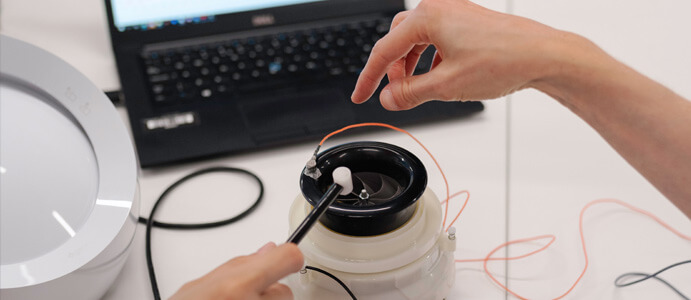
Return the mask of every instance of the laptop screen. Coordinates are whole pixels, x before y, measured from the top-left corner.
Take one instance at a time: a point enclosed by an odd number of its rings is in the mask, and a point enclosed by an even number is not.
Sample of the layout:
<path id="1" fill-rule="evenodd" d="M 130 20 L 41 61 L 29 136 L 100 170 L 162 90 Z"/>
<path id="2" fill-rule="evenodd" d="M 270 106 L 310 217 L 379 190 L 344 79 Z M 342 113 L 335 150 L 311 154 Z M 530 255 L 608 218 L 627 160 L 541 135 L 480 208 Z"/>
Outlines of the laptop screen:
<path id="1" fill-rule="evenodd" d="M 111 0 L 114 25 L 120 31 L 157 29 L 170 26 L 181 26 L 187 24 L 213 22 L 218 15 L 261 9 L 280 6 L 285 6 L 310 2 L 324 1 L 326 0 L 257 0 L 249 1 L 227 0 L 197 0 L 193 1 L 187 0 Z"/>

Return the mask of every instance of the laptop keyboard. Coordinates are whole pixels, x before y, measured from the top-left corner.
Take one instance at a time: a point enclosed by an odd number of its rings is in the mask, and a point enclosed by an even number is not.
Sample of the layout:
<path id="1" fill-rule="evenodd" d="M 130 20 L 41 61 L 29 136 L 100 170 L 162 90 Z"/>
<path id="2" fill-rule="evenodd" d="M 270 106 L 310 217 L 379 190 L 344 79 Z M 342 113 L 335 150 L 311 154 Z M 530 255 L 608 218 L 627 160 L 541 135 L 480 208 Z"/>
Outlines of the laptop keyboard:
<path id="1" fill-rule="evenodd" d="M 391 18 L 383 18 L 332 26 L 239 39 L 235 39 L 188 47 L 175 48 L 146 52 L 142 54 L 143 65 L 146 73 L 152 100 L 155 105 L 171 105 L 208 99 L 226 99 L 232 95 L 246 94 L 258 91 L 289 86 L 309 80 L 310 82 L 340 76 L 355 76 L 361 71 L 375 42 L 389 30 Z"/>

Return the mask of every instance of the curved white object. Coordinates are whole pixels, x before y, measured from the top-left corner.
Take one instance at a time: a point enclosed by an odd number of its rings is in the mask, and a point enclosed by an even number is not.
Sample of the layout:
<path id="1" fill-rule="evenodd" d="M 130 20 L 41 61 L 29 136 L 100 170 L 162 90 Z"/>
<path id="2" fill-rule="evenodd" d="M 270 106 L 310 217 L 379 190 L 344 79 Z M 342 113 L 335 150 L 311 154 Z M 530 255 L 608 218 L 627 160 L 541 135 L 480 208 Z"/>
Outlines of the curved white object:
<path id="1" fill-rule="evenodd" d="M 314 266 L 328 271 L 343 281 L 360 300 L 375 299 L 402 299 L 439 300 L 447 295 L 455 280 L 454 254 L 455 250 L 455 240 L 442 233 L 441 222 L 441 206 L 438 199 L 428 188 L 417 202 L 418 207 L 409 221 L 401 227 L 391 232 L 377 236 L 359 237 L 340 234 L 330 230 L 320 223 L 316 224 L 301 242 L 300 247 L 304 255 L 306 265 Z M 297 299 L 351 299 L 344 289 L 331 279 L 321 274 L 309 271 L 303 274 L 295 274 L 288 277 L 287 282 Z M 298 196 L 291 207 L 289 221 L 292 232 L 309 211 L 311 207 L 302 196 Z"/>
<path id="2" fill-rule="evenodd" d="M 351 193 L 353 189 L 353 183 L 352 174 L 349 168 L 345 167 L 338 167 L 333 171 L 332 175 L 334 182 L 341 186 L 343 190 L 338 194 L 343 195 L 347 195 Z"/>
<path id="3" fill-rule="evenodd" d="M 111 103 L 97 87 L 75 69 L 55 56 L 41 49 L 9 37 L 0 36 L 0 206 L 0 299 L 96 299 L 103 296 L 119 272 L 126 258 L 135 232 L 138 215 L 137 164 L 132 143 L 126 128 Z"/>

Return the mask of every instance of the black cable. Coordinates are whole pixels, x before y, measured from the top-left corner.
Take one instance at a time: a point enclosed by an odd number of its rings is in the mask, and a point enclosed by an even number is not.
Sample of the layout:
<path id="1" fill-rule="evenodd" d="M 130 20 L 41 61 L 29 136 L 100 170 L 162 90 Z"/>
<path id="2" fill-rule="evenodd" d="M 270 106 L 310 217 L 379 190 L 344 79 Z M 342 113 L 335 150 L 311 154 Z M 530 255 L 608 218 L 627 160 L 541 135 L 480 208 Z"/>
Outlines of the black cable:
<path id="1" fill-rule="evenodd" d="M 339 279 L 335 276 L 328 272 L 322 269 L 316 267 L 310 266 L 305 266 L 305 269 L 307 269 L 319 272 L 329 277 L 334 280 L 344 288 L 346 292 L 350 295 L 353 300 L 358 300 L 355 296 L 347 286 Z"/>
<path id="2" fill-rule="evenodd" d="M 668 282 L 660 277 L 654 276 L 645 273 L 629 272 L 631 273 L 626 273 L 619 276 L 617 279 L 623 278 L 631 276 L 635 276 L 646 277 L 658 280 L 659 281 L 664 284 L 680 296 L 685 300 L 689 300 L 689 298 L 687 297 L 676 288 Z"/>
<path id="3" fill-rule="evenodd" d="M 641 273 L 637 272 L 632 272 L 626 273 L 621 275 L 616 278 L 614 283 L 616 287 L 624 287 L 633 285 L 652 278 L 657 280 L 661 282 L 666 285 L 681 297 L 686 300 L 690 300 L 689 298 L 668 282 L 661 278 L 656 276 L 672 268 L 685 264 L 691 263 L 691 260 L 687 260 L 685 261 L 679 262 L 666 267 L 652 274 Z M 643 278 L 626 283 L 622 283 L 623 280 L 628 277 L 632 277 L 633 276 L 638 276 Z"/>
<path id="4" fill-rule="evenodd" d="M 151 230 L 153 226 L 157 227 L 171 229 L 189 230 L 194 229 L 204 229 L 217 227 L 229 224 L 237 221 L 245 217 L 253 211 L 260 203 L 264 193 L 264 187 L 262 182 L 259 177 L 247 170 L 229 167 L 212 167 L 193 172 L 187 175 L 170 185 L 159 197 L 154 204 L 148 219 L 140 217 L 138 222 L 146 224 L 146 258 L 148 271 L 154 297 L 155 300 L 160 300 L 161 298 L 157 284 L 151 253 Z M 214 172 L 219 172 L 242 173 L 248 175 L 256 180 L 259 186 L 259 195 L 253 204 L 247 209 L 241 213 L 231 218 L 215 222 L 193 224 L 193 223 L 182 224 L 174 223 L 168 223 L 153 221 L 155 212 L 162 201 L 167 195 L 180 185 L 190 179 L 203 174 L 211 173 Z"/>

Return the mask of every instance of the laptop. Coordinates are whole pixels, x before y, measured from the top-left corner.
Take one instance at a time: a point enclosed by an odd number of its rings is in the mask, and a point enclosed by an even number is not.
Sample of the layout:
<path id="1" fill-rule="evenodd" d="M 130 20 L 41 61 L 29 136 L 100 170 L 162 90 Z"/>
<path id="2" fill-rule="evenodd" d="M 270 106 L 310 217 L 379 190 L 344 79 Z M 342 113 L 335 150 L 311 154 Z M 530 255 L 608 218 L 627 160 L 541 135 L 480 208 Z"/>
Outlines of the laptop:
<path id="1" fill-rule="evenodd" d="M 105 0 L 112 43 L 125 103 L 141 167 L 149 167 L 226 153 L 241 152 L 319 138 L 336 129 L 358 122 L 382 122 L 400 125 L 459 117 L 483 110 L 480 102 L 430 102 L 409 111 L 390 112 L 383 109 L 376 98 L 379 92 L 365 104 L 357 105 L 350 102 L 350 94 L 376 40 L 387 33 L 393 16 L 404 8 L 404 0 L 267 0 L 245 1 L 213 0 Z M 434 49 L 428 49 L 415 72 L 425 72 L 429 67 Z"/>

